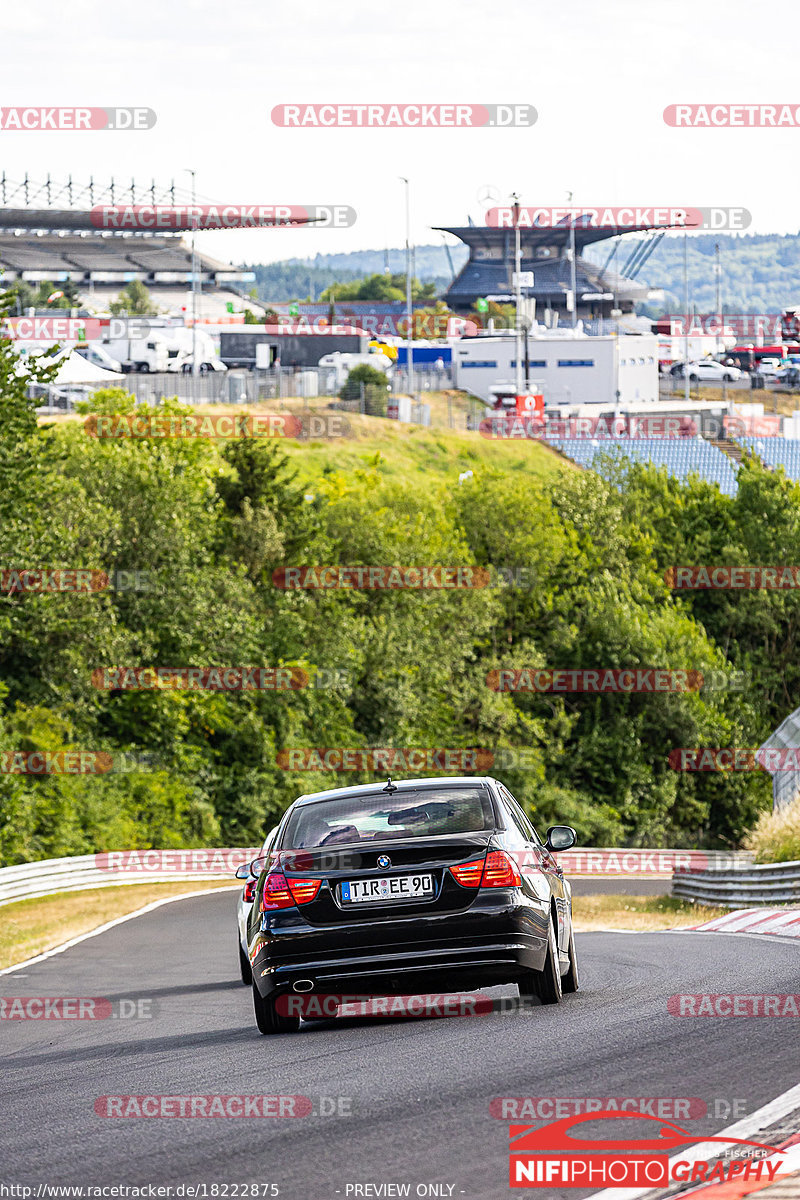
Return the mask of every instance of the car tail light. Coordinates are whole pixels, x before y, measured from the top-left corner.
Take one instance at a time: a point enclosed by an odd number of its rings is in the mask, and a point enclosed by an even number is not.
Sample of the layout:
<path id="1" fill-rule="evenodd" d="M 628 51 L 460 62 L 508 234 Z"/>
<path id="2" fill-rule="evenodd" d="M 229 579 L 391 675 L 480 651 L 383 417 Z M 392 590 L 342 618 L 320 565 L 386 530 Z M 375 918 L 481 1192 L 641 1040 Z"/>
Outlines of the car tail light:
<path id="1" fill-rule="evenodd" d="M 316 897 L 321 886 L 322 880 L 318 879 L 293 879 L 288 882 L 290 891 L 294 899 L 297 904 L 303 904 L 308 903 Z"/>
<path id="2" fill-rule="evenodd" d="M 243 897 L 244 902 L 250 903 L 254 900 L 257 883 L 257 879 L 249 879 L 246 883 L 244 888 Z"/>
<path id="3" fill-rule="evenodd" d="M 265 880 L 261 904 L 261 911 L 265 911 L 285 908 L 294 906 L 294 900 L 289 890 L 285 875 L 278 871 L 271 871 Z"/>
<path id="4" fill-rule="evenodd" d="M 478 888 L 480 885 L 484 867 L 484 859 L 480 859 L 457 866 L 453 866 L 449 867 L 451 874 L 462 887 Z"/>
<path id="5" fill-rule="evenodd" d="M 487 854 L 481 883 L 481 887 L 520 887 L 522 883 L 520 871 L 515 861 L 505 851 L 492 851 Z"/>

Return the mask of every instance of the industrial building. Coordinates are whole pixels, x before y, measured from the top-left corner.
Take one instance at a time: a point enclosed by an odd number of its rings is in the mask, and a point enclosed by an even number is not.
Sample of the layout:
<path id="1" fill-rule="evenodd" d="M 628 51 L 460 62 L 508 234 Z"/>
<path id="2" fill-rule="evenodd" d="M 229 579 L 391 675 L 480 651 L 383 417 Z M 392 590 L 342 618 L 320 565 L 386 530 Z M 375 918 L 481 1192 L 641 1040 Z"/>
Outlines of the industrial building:
<path id="1" fill-rule="evenodd" d="M 542 392 L 548 405 L 601 403 L 607 405 L 658 401 L 658 339 L 655 335 L 615 336 L 536 335 L 527 336 L 527 358 L 523 357 L 523 378 L 525 391 Z M 516 344 L 513 333 L 459 339 L 453 346 L 454 385 L 489 402 L 490 386 L 515 380 Z"/>

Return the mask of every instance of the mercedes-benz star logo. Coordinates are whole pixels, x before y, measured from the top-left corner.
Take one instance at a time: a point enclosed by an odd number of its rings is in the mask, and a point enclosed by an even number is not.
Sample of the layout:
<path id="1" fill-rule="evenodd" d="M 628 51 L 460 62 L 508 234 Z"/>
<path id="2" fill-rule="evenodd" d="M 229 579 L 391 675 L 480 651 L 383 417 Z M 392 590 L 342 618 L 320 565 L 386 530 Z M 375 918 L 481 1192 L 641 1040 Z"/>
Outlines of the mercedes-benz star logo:
<path id="1" fill-rule="evenodd" d="M 379 855 L 377 861 L 377 865 L 382 869 L 387 869 L 391 867 L 391 859 L 386 855 Z"/>

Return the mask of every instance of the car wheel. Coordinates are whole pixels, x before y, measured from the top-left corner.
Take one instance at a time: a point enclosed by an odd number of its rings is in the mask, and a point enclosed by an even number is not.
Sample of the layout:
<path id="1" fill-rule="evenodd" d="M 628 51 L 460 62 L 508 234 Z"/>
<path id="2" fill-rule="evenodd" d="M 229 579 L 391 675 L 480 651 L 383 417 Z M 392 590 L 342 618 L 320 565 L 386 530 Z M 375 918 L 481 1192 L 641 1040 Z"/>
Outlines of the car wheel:
<path id="1" fill-rule="evenodd" d="M 248 985 L 252 984 L 252 972 L 249 959 L 239 942 L 239 959 L 241 979 L 243 984 Z"/>
<path id="2" fill-rule="evenodd" d="M 544 968 L 541 972 L 534 971 L 528 972 L 519 985 L 520 997 L 526 999 L 532 996 L 538 997 L 542 1005 L 557 1004 L 562 998 L 562 988 L 561 977 L 558 962 L 558 955 L 555 930 L 551 919 L 549 926 L 548 948 Z"/>
<path id="3" fill-rule="evenodd" d="M 137 369 L 139 373 L 145 374 L 150 373 L 150 368 L 148 362 L 143 362 L 138 364 Z"/>
<path id="4" fill-rule="evenodd" d="M 726 382 L 732 382 L 734 381 L 734 377 L 732 375 L 728 374 L 724 374 L 723 377 L 723 381 Z"/>
<path id="5" fill-rule="evenodd" d="M 690 374 L 689 378 L 691 383 L 692 382 L 697 382 L 699 381 L 699 377 L 695 374 Z"/>
<path id="6" fill-rule="evenodd" d="M 574 930 L 571 929 L 568 949 L 570 964 L 568 971 L 561 978 L 561 983 L 562 993 L 573 993 L 579 991 L 579 975 L 575 944 L 574 939 Z"/>
<path id="7" fill-rule="evenodd" d="M 254 1010 L 257 1027 L 262 1035 L 298 1032 L 301 1019 L 297 1016 L 289 1016 L 278 1013 L 275 1002 L 277 997 L 273 995 L 266 998 L 262 998 L 254 982 L 253 985 L 253 996 Z"/>

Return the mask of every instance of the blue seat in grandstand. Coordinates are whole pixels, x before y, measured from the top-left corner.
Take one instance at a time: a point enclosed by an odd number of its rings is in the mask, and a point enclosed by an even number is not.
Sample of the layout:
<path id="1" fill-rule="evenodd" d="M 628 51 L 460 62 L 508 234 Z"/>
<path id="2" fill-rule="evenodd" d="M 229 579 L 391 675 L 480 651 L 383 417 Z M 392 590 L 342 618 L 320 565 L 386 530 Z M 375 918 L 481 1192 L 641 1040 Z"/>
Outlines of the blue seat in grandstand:
<path id="1" fill-rule="evenodd" d="M 552 439 L 552 444 L 581 466 L 597 470 L 602 475 L 608 475 L 610 462 L 625 459 L 665 467 L 669 474 L 683 482 L 693 473 L 710 482 L 718 484 L 723 495 L 735 495 L 737 486 L 734 467 L 729 458 L 716 447 L 700 438 L 687 439 L 628 439 L 622 440 L 586 439 Z"/>
<path id="2" fill-rule="evenodd" d="M 767 466 L 774 468 L 783 467 L 787 476 L 793 480 L 800 480 L 800 440 L 777 437 L 758 437 L 749 436 L 736 439 L 744 448 L 754 452 Z"/>

